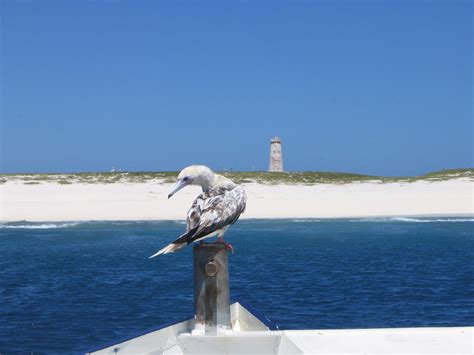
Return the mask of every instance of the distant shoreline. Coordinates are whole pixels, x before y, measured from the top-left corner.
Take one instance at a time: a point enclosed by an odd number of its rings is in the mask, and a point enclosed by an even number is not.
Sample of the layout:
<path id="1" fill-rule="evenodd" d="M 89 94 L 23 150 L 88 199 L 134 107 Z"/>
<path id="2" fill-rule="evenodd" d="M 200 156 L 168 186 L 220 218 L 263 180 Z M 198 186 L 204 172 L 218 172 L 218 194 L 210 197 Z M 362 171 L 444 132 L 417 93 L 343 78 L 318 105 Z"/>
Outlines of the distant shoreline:
<path id="1" fill-rule="evenodd" d="M 354 217 L 355 216 L 339 217 L 303 218 L 249 218 L 242 215 L 239 220 L 251 222 L 254 221 L 307 222 L 322 221 L 320 222 L 337 221 L 366 222 L 433 222 L 437 220 L 441 222 L 474 222 L 474 213 L 470 214 L 454 215 L 449 214 L 439 215 L 382 216 L 376 216 Z M 25 228 L 39 226 L 45 228 L 43 229 L 66 227 L 90 223 L 127 223 L 131 222 L 144 223 L 148 222 L 153 223 L 169 222 L 185 224 L 185 220 L 181 219 L 150 219 L 138 220 L 133 219 L 129 220 L 71 220 L 49 221 L 32 221 L 28 220 L 0 221 L 0 229 L 5 227 L 16 228 L 20 228 L 24 224 Z"/>
<path id="2" fill-rule="evenodd" d="M 377 182 L 381 183 L 398 182 L 435 181 L 441 181 L 456 178 L 469 178 L 474 180 L 474 168 L 462 168 L 437 171 L 417 176 L 400 176 L 396 177 L 367 175 L 355 173 L 318 171 L 285 172 L 249 171 L 229 171 L 217 172 L 239 183 L 249 183 L 254 182 L 264 184 L 302 184 L 306 185 L 319 184 L 341 184 L 361 182 Z M 106 172 L 56 173 L 0 173 L 0 185 L 9 182 L 21 182 L 31 185 L 48 182 L 66 185 L 76 183 L 94 184 L 99 183 L 107 184 L 120 182 L 125 183 L 139 183 L 154 182 L 173 183 L 178 173 L 173 171 L 149 172 L 115 172 Z"/>
<path id="3" fill-rule="evenodd" d="M 341 183 L 319 182 L 310 183 L 252 182 L 243 182 L 248 198 L 247 209 L 241 218 L 250 219 L 303 219 L 348 218 L 421 217 L 458 217 L 474 215 L 474 179 L 470 176 L 443 178 L 437 177 L 433 179 L 383 182 L 373 180 Z M 28 181 L 17 179 L 9 179 L 0 184 L 0 222 L 15 221 L 50 222 L 79 221 L 184 220 L 188 209 L 194 199 L 201 191 L 195 186 L 184 189 L 168 201 L 167 196 L 174 183 L 155 178 L 136 182 L 119 180 L 115 182 L 73 182 L 63 183 L 56 181 Z"/>

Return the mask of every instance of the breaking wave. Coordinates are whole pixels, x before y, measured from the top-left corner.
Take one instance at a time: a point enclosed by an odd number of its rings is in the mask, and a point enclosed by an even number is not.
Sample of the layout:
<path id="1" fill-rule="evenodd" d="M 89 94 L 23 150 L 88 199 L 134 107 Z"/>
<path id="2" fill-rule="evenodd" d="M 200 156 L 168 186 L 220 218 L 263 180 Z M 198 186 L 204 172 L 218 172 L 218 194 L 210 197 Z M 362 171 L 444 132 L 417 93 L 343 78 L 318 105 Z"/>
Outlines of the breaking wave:
<path id="1" fill-rule="evenodd" d="M 392 217 L 388 218 L 370 218 L 352 219 L 351 222 L 396 222 L 419 223 L 431 223 L 448 222 L 452 223 L 459 222 L 474 222 L 474 218 L 422 218 L 400 217 Z"/>
<path id="2" fill-rule="evenodd" d="M 0 223 L 0 229 L 47 229 L 66 228 L 75 226 L 81 223 L 81 222 L 58 223 L 45 223 L 39 224 L 29 223 L 25 224 L 23 221 L 23 224 L 13 223 Z"/>

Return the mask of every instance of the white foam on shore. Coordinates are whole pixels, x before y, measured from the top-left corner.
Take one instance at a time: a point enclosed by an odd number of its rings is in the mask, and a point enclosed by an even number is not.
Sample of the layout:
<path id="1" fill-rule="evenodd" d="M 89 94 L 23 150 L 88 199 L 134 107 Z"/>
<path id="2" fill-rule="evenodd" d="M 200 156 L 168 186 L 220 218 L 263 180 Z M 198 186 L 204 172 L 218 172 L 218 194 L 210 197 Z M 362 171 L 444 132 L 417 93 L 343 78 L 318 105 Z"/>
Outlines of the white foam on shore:
<path id="1" fill-rule="evenodd" d="M 72 222 L 70 223 L 62 223 L 56 224 L 52 223 L 38 224 L 0 224 L 0 229 L 48 229 L 65 228 L 75 226 L 82 222 Z"/>
<path id="2" fill-rule="evenodd" d="M 392 218 L 393 221 L 412 222 L 422 223 L 439 222 L 474 222 L 474 218 L 447 218 L 427 219 L 409 218 L 401 217 L 396 217 Z"/>
<path id="3" fill-rule="evenodd" d="M 392 217 L 388 218 L 371 218 L 351 219 L 350 222 L 396 222 L 419 223 L 429 223 L 448 222 L 452 223 L 461 222 L 474 222 L 474 218 L 422 218 L 400 217 Z"/>

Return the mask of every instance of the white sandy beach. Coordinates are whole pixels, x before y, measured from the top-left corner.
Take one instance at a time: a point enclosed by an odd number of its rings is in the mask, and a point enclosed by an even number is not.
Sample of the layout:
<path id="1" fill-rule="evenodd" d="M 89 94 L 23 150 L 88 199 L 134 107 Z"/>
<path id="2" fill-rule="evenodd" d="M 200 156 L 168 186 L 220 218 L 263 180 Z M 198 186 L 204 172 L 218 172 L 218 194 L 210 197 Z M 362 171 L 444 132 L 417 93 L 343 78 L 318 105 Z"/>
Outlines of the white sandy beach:
<path id="1" fill-rule="evenodd" d="M 405 183 L 388 183 L 370 182 L 336 185 L 332 184 L 302 185 L 268 185 L 252 183 L 244 185 L 248 195 L 247 210 L 241 218 L 319 218 L 354 217 L 419 216 L 474 216 L 474 181 L 463 178 L 437 182 L 421 181 Z M 90 220 L 180 220 L 185 218 L 186 213 L 194 198 L 201 190 L 197 187 L 189 187 L 181 191 L 168 201 L 167 195 L 174 185 L 156 182 L 140 183 L 82 184 L 78 183 L 65 185 L 55 183 L 25 184 L 19 181 L 10 181 L 0 185 L 0 221 L 67 221 Z"/>

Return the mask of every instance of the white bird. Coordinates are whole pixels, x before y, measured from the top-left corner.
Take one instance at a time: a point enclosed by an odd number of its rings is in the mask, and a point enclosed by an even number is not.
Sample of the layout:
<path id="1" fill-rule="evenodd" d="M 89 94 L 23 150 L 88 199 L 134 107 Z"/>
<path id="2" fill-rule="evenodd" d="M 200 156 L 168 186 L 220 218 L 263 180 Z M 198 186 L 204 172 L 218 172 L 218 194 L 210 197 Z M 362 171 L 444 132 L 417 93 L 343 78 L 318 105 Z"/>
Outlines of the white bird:
<path id="1" fill-rule="evenodd" d="M 174 241 L 150 257 L 151 258 L 160 255 L 177 251 L 189 244 L 216 235 L 218 236 L 218 242 L 224 243 L 227 249 L 233 252 L 232 246 L 224 241 L 223 236 L 229 226 L 237 221 L 241 214 L 245 211 L 246 203 L 246 196 L 245 191 L 242 186 L 236 184 L 226 177 L 216 174 L 206 166 L 193 165 L 184 169 L 179 173 L 176 185 L 172 192 L 168 196 L 168 198 L 172 197 L 177 191 L 188 185 L 196 185 L 201 186 L 203 192 L 197 196 L 187 214 L 187 228 L 186 232 Z"/>

